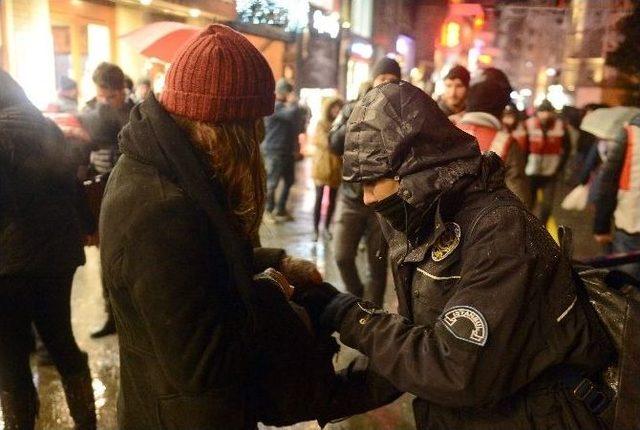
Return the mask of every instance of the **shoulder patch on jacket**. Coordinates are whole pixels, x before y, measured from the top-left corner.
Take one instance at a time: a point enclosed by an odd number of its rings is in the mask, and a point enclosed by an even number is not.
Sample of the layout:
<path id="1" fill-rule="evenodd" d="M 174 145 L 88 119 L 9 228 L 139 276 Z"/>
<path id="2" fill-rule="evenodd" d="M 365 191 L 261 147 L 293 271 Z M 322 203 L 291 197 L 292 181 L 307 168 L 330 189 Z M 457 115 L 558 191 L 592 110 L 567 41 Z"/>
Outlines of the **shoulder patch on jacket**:
<path id="1" fill-rule="evenodd" d="M 441 318 L 444 325 L 453 336 L 464 341 L 481 346 L 485 346 L 488 336 L 488 325 L 483 315 L 477 310 L 470 306 L 456 306 L 444 312 Z"/>

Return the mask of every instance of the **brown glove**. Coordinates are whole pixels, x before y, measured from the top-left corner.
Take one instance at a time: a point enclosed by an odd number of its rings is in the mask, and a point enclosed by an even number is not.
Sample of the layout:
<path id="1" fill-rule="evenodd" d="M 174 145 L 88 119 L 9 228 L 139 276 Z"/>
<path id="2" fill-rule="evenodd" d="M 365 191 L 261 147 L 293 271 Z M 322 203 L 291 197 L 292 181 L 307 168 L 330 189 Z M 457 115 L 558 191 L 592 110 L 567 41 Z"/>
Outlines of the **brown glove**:
<path id="1" fill-rule="evenodd" d="M 316 265 L 309 261 L 292 257 L 285 257 L 280 264 L 280 272 L 284 275 L 291 285 L 298 287 L 313 285 L 320 285 L 323 281 L 322 277 L 319 272 Z"/>

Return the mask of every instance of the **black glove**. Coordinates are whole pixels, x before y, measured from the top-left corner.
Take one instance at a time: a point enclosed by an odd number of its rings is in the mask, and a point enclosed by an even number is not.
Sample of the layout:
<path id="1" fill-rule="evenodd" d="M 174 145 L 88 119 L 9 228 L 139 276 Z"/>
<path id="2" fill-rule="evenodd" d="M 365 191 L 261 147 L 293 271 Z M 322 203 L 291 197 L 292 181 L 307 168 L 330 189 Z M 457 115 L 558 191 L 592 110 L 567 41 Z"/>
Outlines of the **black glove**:
<path id="1" fill-rule="evenodd" d="M 341 318 L 349 307 L 357 301 L 356 297 L 350 294 L 345 293 L 341 293 L 329 283 L 324 283 L 317 285 L 308 285 L 294 289 L 292 300 L 305 308 L 315 328 L 317 333 L 330 333 L 336 330 Z"/>

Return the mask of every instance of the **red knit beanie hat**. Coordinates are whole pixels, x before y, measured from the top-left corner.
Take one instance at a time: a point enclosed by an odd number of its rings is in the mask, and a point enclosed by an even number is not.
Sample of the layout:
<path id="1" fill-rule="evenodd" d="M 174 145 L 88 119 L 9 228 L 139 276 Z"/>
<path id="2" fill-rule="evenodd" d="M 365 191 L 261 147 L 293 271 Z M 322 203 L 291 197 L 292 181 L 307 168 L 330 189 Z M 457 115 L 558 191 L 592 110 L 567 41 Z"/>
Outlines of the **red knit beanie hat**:
<path id="1" fill-rule="evenodd" d="M 272 114 L 274 107 L 274 80 L 272 72 L 267 62 L 260 52 L 240 33 L 224 25 L 214 24 L 209 26 L 177 52 L 166 76 L 165 85 L 160 97 L 160 102 L 168 112 L 193 120 L 214 123 L 258 118 Z"/>

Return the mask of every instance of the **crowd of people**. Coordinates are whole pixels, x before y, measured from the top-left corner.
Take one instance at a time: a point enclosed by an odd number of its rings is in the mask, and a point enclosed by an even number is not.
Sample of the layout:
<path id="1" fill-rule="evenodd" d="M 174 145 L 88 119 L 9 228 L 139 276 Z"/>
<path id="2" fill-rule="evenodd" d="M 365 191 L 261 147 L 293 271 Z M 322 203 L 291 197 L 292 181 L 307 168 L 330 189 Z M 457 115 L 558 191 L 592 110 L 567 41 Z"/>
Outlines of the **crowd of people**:
<path id="1" fill-rule="evenodd" d="M 6 430 L 33 429 L 39 405 L 28 362 L 37 336 L 61 375 L 70 413 L 78 430 L 97 428 L 87 355 L 76 344 L 71 326 L 70 294 L 74 271 L 85 262 L 82 245 L 99 245 L 107 320 L 92 338 L 118 334 L 120 353 L 119 427 L 123 429 L 160 428 L 255 428 L 256 423 L 285 424 L 314 419 L 322 424 L 387 404 L 404 392 L 415 394 L 414 413 L 419 429 L 499 429 L 551 427 L 586 430 L 607 428 L 606 403 L 574 396 L 578 384 L 588 381 L 599 396 L 609 396 L 596 375 L 615 358 L 615 348 L 579 286 L 569 260 L 545 229 L 561 185 L 588 185 L 595 212 L 594 239 L 618 252 L 640 251 L 640 152 L 634 147 L 640 136 L 640 112 L 627 109 L 613 128 L 587 127 L 592 115 L 614 116 L 613 108 L 595 105 L 574 117 L 560 115 L 546 99 L 527 117 L 511 103 L 512 87 L 505 72 L 491 67 L 472 75 L 458 64 L 444 77 L 445 91 L 437 101 L 403 79 L 399 63 L 386 56 L 373 66 L 370 81 L 363 82 L 356 101 L 326 98 L 314 135 L 311 174 L 315 187 L 312 240 L 330 243 L 346 293 L 325 282 L 313 263 L 260 245 L 259 225 L 294 221 L 289 197 L 301 151 L 299 140 L 309 121 L 309 110 L 300 105 L 291 81 L 275 80 L 265 59 L 242 34 L 216 23 L 178 51 L 160 94 L 154 94 L 148 80 L 135 85 L 116 64 L 102 63 L 92 76 L 97 96 L 80 108 L 76 83 L 65 77 L 59 83 L 59 97 L 42 113 L 31 104 L 16 81 L 0 70 L 0 369 L 0 401 Z M 333 371 L 334 335 L 363 354 L 339 373 Z M 383 310 L 388 268 L 392 273 L 399 305 L 397 313 Z M 359 273 L 355 258 L 363 245 L 367 255 L 367 277 Z M 640 263 L 621 267 L 640 280 Z"/>

